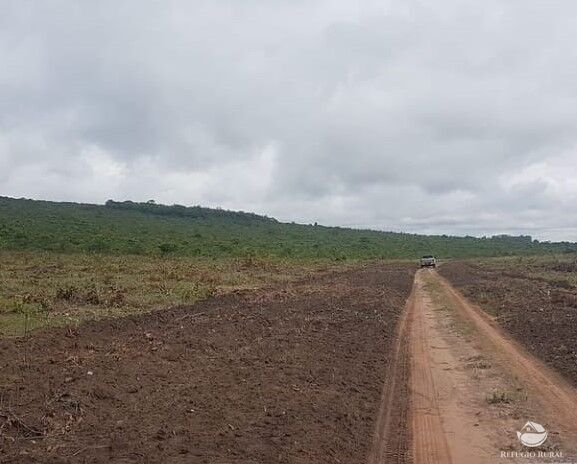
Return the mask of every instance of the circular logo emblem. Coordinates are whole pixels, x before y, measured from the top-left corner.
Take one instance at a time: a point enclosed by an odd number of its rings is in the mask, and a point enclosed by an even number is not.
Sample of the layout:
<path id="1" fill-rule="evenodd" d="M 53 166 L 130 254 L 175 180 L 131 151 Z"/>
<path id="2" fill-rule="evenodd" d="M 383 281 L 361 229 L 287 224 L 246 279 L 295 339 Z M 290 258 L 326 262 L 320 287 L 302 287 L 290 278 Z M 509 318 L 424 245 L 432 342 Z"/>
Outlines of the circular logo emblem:
<path id="1" fill-rule="evenodd" d="M 537 447 L 542 445 L 546 440 L 548 436 L 548 433 L 541 424 L 535 422 L 529 421 L 523 426 L 522 430 L 517 432 L 518 439 L 524 446 L 531 447 Z"/>

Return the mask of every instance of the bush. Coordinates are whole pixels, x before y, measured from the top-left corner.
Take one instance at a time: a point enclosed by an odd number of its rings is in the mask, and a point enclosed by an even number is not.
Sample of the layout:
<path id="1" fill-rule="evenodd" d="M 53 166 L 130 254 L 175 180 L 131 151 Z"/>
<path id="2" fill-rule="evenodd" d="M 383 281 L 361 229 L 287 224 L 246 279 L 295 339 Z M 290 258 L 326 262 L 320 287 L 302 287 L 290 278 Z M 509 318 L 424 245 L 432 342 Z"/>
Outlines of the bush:
<path id="1" fill-rule="evenodd" d="M 161 255 L 165 256 L 165 255 L 176 252 L 178 249 L 178 245 L 177 245 L 173 243 L 163 243 L 159 245 L 159 249 L 161 253 Z"/>

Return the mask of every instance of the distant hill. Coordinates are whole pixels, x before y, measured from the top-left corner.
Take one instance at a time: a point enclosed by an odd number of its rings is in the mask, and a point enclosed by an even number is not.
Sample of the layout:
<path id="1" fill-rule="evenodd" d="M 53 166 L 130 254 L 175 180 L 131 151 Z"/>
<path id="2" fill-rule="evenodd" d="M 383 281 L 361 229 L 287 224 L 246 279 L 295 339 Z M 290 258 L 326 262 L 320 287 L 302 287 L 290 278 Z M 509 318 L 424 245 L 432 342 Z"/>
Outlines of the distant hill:
<path id="1" fill-rule="evenodd" d="M 0 250 L 34 250 L 70 253 L 145 254 L 169 254 L 212 257 L 261 256 L 346 259 L 385 258 L 412 258 L 431 253 L 441 257 L 464 257 L 577 252 L 577 244 L 568 242 L 546 243 L 535 242 L 528 236 L 499 236 L 488 238 L 433 236 L 287 223 L 256 214 L 195 206 L 191 207 L 158 205 L 153 202 L 142 203 L 109 201 L 102 205 L 52 202 L 0 197 Z"/>

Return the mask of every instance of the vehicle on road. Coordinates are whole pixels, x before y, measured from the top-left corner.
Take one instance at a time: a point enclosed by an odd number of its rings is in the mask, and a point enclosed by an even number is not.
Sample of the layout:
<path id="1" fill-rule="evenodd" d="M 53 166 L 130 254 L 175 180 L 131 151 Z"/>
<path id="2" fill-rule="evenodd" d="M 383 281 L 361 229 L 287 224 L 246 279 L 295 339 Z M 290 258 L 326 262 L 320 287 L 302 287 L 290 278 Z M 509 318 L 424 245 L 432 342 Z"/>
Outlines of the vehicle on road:
<path id="1" fill-rule="evenodd" d="M 420 260 L 420 262 L 421 268 L 426 267 L 431 267 L 435 268 L 436 266 L 436 259 L 434 256 L 430 255 L 424 255 Z"/>

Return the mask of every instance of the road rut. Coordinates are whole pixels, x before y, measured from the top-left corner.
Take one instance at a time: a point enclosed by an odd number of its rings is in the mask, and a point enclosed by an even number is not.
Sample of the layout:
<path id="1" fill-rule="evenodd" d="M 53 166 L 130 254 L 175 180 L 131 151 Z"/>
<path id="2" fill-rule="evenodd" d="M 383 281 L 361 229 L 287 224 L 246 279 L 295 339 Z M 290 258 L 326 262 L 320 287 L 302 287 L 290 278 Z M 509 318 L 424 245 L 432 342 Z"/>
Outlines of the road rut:
<path id="1" fill-rule="evenodd" d="M 410 462 L 414 464 L 489 463 L 506 458 L 508 462 L 523 462 L 522 452 L 532 451 L 543 453 L 537 457 L 557 456 L 565 462 L 575 456 L 577 437 L 577 392 L 553 370 L 536 359 L 509 337 L 482 309 L 471 304 L 454 288 L 434 270 L 418 270 L 400 325 L 396 352 L 397 361 L 391 364 L 399 366 L 392 374 L 401 375 L 403 366 L 409 370 L 409 452 L 404 461 L 387 459 L 387 446 L 396 430 L 386 426 L 386 409 L 391 403 L 394 380 L 390 380 L 384 391 L 380 424 L 380 447 L 374 447 L 369 459 L 369 464 L 392 462 Z M 527 419 L 543 424 L 550 433 L 547 443 L 539 449 L 527 449 L 519 442 L 516 432 L 522 428 Z"/>

